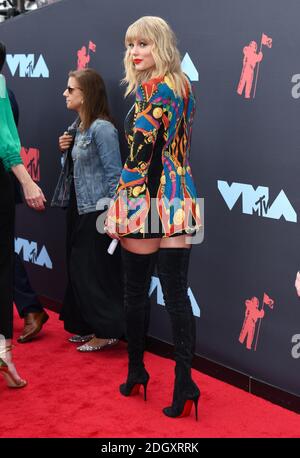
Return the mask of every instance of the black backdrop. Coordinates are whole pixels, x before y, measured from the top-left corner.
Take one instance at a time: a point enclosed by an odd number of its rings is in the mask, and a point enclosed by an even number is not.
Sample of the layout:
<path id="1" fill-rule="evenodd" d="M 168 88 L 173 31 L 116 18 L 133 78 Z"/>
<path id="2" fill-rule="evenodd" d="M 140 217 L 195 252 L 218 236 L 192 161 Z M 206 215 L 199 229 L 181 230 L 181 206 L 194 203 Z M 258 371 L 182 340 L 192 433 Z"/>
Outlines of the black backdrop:
<path id="1" fill-rule="evenodd" d="M 106 81 L 113 113 L 118 121 L 122 151 L 126 154 L 121 122 L 133 100 L 125 100 L 119 82 L 122 77 L 123 40 L 127 26 L 141 15 L 158 15 L 168 20 L 176 32 L 182 56 L 188 55 L 199 73 L 199 81 L 193 81 L 197 102 L 192 147 L 192 163 L 199 194 L 205 200 L 205 235 L 203 243 L 194 246 L 190 274 L 190 284 L 198 330 L 196 353 L 255 378 L 300 396 L 300 305 L 294 289 L 294 279 L 300 264 L 300 244 L 298 215 L 300 208 L 299 178 L 300 170 L 299 94 L 297 84 L 300 79 L 300 31 L 298 23 L 300 5 L 298 0 L 281 1 L 267 0 L 188 0 L 181 2 L 152 0 L 149 4 L 135 0 L 65 0 L 0 24 L 0 39 L 7 44 L 10 66 L 5 66 L 4 73 L 20 104 L 20 134 L 26 160 L 32 154 L 40 168 L 40 184 L 50 202 L 60 168 L 60 154 L 57 147 L 57 139 L 74 118 L 66 109 L 62 93 L 66 86 L 68 71 L 77 67 L 77 51 L 91 42 L 96 45 L 96 53 L 91 49 L 89 66 L 98 70 Z M 45 214 L 37 214 L 24 206 L 18 210 L 17 249 L 23 256 L 35 288 L 42 295 L 61 301 L 65 282 L 64 243 L 65 229 L 63 210 L 47 208 Z M 243 49 L 253 40 L 260 46 L 263 32 L 269 38 L 262 47 L 263 58 L 259 66 L 255 98 L 253 96 L 258 63 L 255 67 L 250 99 L 236 93 L 243 64 Z M 160 291 L 157 287 L 153 292 L 154 305 L 151 322 L 151 335 L 170 342 L 170 329 L 165 310 L 161 304 Z M 253 343 L 238 342 L 246 311 L 245 300 L 251 307 L 246 325 L 248 336 L 255 330 Z M 255 320 L 259 314 L 253 307 L 256 297 L 262 310 L 264 293 L 271 299 L 271 306 L 264 305 L 264 318 Z M 39 163 L 33 153 L 29 148 L 39 149 Z M 18 67 L 12 71 L 19 59 L 23 76 Z M 244 69 L 248 80 L 250 70 Z"/>

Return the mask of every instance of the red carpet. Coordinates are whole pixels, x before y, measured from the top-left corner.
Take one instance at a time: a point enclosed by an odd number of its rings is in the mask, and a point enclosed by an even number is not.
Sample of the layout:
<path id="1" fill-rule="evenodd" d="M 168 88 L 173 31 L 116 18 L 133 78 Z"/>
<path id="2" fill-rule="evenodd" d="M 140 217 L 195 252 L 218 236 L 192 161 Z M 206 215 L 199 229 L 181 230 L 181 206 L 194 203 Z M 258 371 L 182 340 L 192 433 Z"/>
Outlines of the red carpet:
<path id="1" fill-rule="evenodd" d="M 165 417 L 160 410 L 171 401 L 174 362 L 151 354 L 146 354 L 146 365 L 151 377 L 148 387 L 148 399 L 145 403 L 141 395 L 129 398 L 122 397 L 118 391 L 118 386 L 125 380 L 127 363 L 126 352 L 126 345 L 122 343 L 106 351 L 82 354 L 76 351 L 76 345 L 67 342 L 67 336 L 56 314 L 50 312 L 50 319 L 39 336 L 33 342 L 25 344 L 17 344 L 14 350 L 15 360 L 21 376 L 29 381 L 25 389 L 15 390 L 6 388 L 4 380 L 0 379 L 0 399 L 1 405 L 0 438 L 59 438 L 136 437 L 149 438 L 154 437 L 167 438 L 194 437 L 198 438 L 263 437 L 300 437 L 300 417 L 296 414 L 198 372 L 194 370 L 193 377 L 201 388 L 202 394 L 199 404 L 200 417 L 197 424 L 193 416 L 181 419 L 170 419 Z M 15 321 L 15 335 L 17 338 L 22 329 L 22 321 L 16 316 Z"/>

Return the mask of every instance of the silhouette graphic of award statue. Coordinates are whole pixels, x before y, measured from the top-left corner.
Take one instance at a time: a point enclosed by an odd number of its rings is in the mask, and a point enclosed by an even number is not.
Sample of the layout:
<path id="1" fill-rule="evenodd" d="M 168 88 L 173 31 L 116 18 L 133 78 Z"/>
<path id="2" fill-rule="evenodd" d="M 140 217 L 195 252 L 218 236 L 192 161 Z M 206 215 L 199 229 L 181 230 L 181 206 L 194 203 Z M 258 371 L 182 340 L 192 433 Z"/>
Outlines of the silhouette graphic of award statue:
<path id="1" fill-rule="evenodd" d="M 259 320 L 259 325 L 258 327 L 254 350 L 256 351 L 260 329 L 261 321 L 265 317 L 264 304 L 268 305 L 272 310 L 273 308 L 274 300 L 269 297 L 265 292 L 264 292 L 262 309 L 259 309 L 259 301 L 257 297 L 253 297 L 250 299 L 245 301 L 246 310 L 245 311 L 245 316 L 241 331 L 239 337 L 239 341 L 242 345 L 246 338 L 246 348 L 251 351 L 255 333 L 257 321 Z"/>
<path id="2" fill-rule="evenodd" d="M 257 69 L 254 88 L 252 97 L 255 98 L 259 69 L 259 65 L 263 58 L 262 47 L 264 45 L 271 49 L 272 45 L 272 39 L 263 33 L 261 39 L 260 50 L 257 54 L 257 45 L 256 41 L 251 41 L 247 47 L 246 45 L 243 49 L 244 58 L 243 59 L 243 65 L 237 91 L 237 94 L 242 95 L 244 90 L 245 92 L 244 98 L 248 99 L 251 97 L 251 93 L 254 77 L 254 73 L 257 64 Z"/>

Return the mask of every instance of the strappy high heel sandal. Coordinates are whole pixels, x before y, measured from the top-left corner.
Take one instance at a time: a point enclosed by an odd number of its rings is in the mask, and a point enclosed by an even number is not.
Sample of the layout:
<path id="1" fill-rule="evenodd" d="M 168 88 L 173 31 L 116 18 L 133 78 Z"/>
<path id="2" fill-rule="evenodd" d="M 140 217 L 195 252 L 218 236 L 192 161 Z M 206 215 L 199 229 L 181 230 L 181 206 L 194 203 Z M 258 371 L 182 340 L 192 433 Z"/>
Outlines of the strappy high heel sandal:
<path id="1" fill-rule="evenodd" d="M 9 388 L 22 388 L 26 386 L 27 385 L 27 381 L 20 379 L 22 378 L 17 378 L 16 376 L 11 370 L 9 366 L 5 360 L 0 357 L 0 373 L 2 374 L 6 381 Z M 12 345 L 4 347 L 4 350 L 0 351 L 0 354 L 7 353 L 8 351 L 12 351 L 13 346 Z"/>

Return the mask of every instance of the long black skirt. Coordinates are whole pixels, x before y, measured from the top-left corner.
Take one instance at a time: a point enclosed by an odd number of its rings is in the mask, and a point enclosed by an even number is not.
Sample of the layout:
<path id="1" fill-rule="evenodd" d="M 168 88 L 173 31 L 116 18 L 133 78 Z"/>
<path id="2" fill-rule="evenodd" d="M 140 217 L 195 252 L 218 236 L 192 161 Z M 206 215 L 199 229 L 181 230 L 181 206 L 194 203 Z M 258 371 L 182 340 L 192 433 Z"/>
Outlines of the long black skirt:
<path id="1" fill-rule="evenodd" d="M 7 339 L 12 338 L 13 332 L 13 252 L 14 230 L 14 218 L 15 210 L 13 188 L 11 177 L 5 171 L 1 161 L 0 162 L 0 334 L 4 336 Z"/>
<path id="2" fill-rule="evenodd" d="M 106 253 L 111 240 L 106 234 L 100 234 L 96 228 L 97 217 L 103 212 L 99 211 L 80 215 L 78 213 L 75 192 L 73 183 L 71 193 L 71 201 L 67 211 L 67 260 L 68 282 L 60 317 L 64 322 L 64 328 L 73 334 L 85 335 L 94 333 L 99 338 L 120 338 L 124 333 L 123 289 L 120 247 L 118 246 L 113 255 Z"/>

